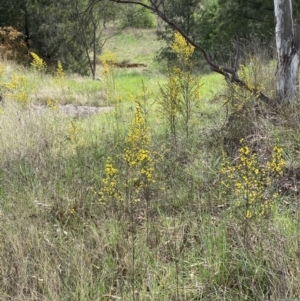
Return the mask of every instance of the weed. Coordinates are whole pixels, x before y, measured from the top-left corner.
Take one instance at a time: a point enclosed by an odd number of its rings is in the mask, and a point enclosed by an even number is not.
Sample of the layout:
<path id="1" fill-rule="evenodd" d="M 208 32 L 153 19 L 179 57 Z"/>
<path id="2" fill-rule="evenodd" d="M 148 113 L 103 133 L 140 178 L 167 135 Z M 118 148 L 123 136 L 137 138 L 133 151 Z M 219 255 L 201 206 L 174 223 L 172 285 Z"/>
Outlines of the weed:
<path id="1" fill-rule="evenodd" d="M 55 101 L 50 98 L 48 98 L 46 102 L 47 105 L 50 110 L 53 111 L 58 112 L 59 110 L 59 103 L 56 99 Z"/>
<path id="2" fill-rule="evenodd" d="M 189 137 L 190 133 L 192 114 L 200 97 L 200 79 L 192 73 L 193 66 L 192 57 L 194 51 L 194 47 L 188 44 L 186 40 L 182 37 L 180 33 L 175 32 L 173 41 L 171 44 L 171 49 L 175 52 L 177 59 L 176 64 L 169 69 L 167 82 L 160 90 L 162 96 L 159 100 L 160 110 L 163 116 L 167 119 L 171 136 L 176 145 L 178 121 L 180 115 L 183 120 L 183 126 L 185 131 L 186 137 Z"/>
<path id="3" fill-rule="evenodd" d="M 108 157 L 106 161 L 105 170 L 105 175 L 102 181 L 103 186 L 102 187 L 99 193 L 99 199 L 102 204 L 107 205 L 117 204 L 117 202 L 121 202 L 123 201 L 123 197 L 121 192 L 120 191 L 119 177 L 119 173 L 118 169 L 114 167 L 114 163 L 111 157 Z"/>
<path id="4" fill-rule="evenodd" d="M 48 114 L 39 114 L 34 107 L 22 111 L 13 101 L 4 102 L 0 122 L 0 195 L 1 199 L 0 214 L 1 225 L 0 234 L 0 282 L 1 300 L 104 300 L 108 299 L 133 300 L 269 300 L 296 299 L 300 295 L 299 228 L 299 107 L 294 105 L 272 115 L 258 104 L 255 94 L 245 94 L 233 87 L 240 97 L 228 99 L 231 113 L 235 112 L 237 117 L 228 129 L 228 137 L 236 137 L 238 148 L 234 155 L 225 155 L 220 168 L 222 130 L 217 136 L 207 137 L 211 130 L 222 126 L 220 120 L 224 121 L 224 114 L 220 108 L 223 104 L 217 96 L 213 101 L 206 101 L 207 94 L 202 91 L 201 116 L 195 115 L 198 95 L 192 95 L 192 118 L 198 117 L 195 132 L 190 119 L 188 136 L 184 124 L 182 88 L 178 79 L 178 104 L 175 117 L 175 133 L 178 139 L 176 152 L 166 151 L 161 146 L 167 144 L 157 107 L 151 103 L 157 91 L 157 73 L 140 95 L 134 94 L 130 100 L 125 96 L 135 93 L 141 77 L 145 82 L 150 75 L 141 76 L 137 71 L 113 71 L 116 82 L 113 102 L 117 101 L 118 105 L 115 119 L 111 113 L 73 120 L 53 111 L 64 89 L 69 89 L 69 102 L 88 96 L 92 99 L 97 99 L 100 88 L 106 85 L 105 79 L 101 82 L 65 75 L 65 84 L 62 89 L 44 84 L 46 79 L 53 83 L 49 75 L 39 76 L 34 70 L 20 74 L 20 67 L 7 63 L 1 83 L 9 82 L 13 74 L 34 78 L 39 89 L 37 99 L 47 100 L 50 108 Z M 250 84 L 257 88 L 262 76 L 261 71 L 245 64 L 241 69 Z M 177 61 L 179 72 L 172 77 L 183 78 L 183 61 Z M 263 136 L 245 136 L 245 142 L 239 143 L 241 136 L 248 132 Z M 206 116 L 218 112 L 222 118 L 212 120 Z M 211 75 L 204 78 L 210 87 L 214 85 Z M 14 92 L 2 86 L 5 94 Z M 262 115 L 256 114 L 257 105 Z M 257 79 L 253 79 L 255 72 L 259 73 Z M 167 187 L 161 194 L 160 187 Z"/>
<path id="5" fill-rule="evenodd" d="M 115 100 L 116 98 L 116 94 L 115 77 L 113 67 L 116 62 L 117 62 L 115 54 L 109 51 L 107 51 L 100 56 L 100 61 L 102 65 L 102 72 L 104 79 L 106 87 L 106 90 L 107 98 L 111 100 Z"/>
<path id="6" fill-rule="evenodd" d="M 65 84 L 65 73 L 62 65 L 60 61 L 58 61 L 57 66 L 57 67 L 54 80 L 56 84 L 60 86 L 64 86 Z"/>
<path id="7" fill-rule="evenodd" d="M 237 163 L 231 163 L 225 155 L 223 157 L 222 167 L 220 173 L 225 177 L 222 181 L 223 191 L 223 196 L 229 199 L 233 198 L 233 202 L 231 210 L 231 215 L 237 216 L 243 224 L 248 225 L 248 223 L 244 220 L 251 220 L 268 217 L 272 214 L 272 209 L 278 193 L 274 188 L 273 184 L 275 179 L 282 175 L 285 164 L 285 161 L 282 156 L 282 148 L 275 146 L 272 153 L 272 159 L 265 164 L 265 166 L 261 166 L 257 154 L 251 152 L 250 148 L 245 144 L 244 139 L 242 139 Z M 247 226 L 245 226 L 245 234 L 247 231 Z"/>
<path id="8" fill-rule="evenodd" d="M 82 129 L 79 123 L 74 120 L 73 119 L 70 123 L 68 130 L 68 137 L 72 144 L 76 149 L 83 144 L 83 140 L 81 136 Z"/>
<path id="9" fill-rule="evenodd" d="M 14 73 L 11 78 L 10 82 L 6 83 L 3 84 L 4 88 L 5 86 L 8 92 L 4 95 L 7 97 L 19 103 L 23 106 L 27 106 L 29 102 L 29 96 L 32 91 L 28 81 L 28 78 L 25 76 L 21 76 Z"/>
<path id="10" fill-rule="evenodd" d="M 140 105 L 137 103 L 136 108 L 134 121 L 132 125 L 128 135 L 126 139 L 125 158 L 125 162 L 127 163 L 128 170 L 127 181 L 126 185 L 132 188 L 135 196 L 139 196 L 141 192 L 143 196 L 146 200 L 150 198 L 147 192 L 150 185 L 155 182 L 153 177 L 154 169 L 154 163 L 153 158 L 150 151 L 150 141 L 149 132 L 146 123 L 144 114 Z"/>
<path id="11" fill-rule="evenodd" d="M 41 72 L 46 70 L 47 66 L 43 59 L 39 57 L 36 53 L 32 52 L 30 52 L 31 56 L 32 56 L 33 60 L 31 63 L 31 67 L 36 71 Z"/>

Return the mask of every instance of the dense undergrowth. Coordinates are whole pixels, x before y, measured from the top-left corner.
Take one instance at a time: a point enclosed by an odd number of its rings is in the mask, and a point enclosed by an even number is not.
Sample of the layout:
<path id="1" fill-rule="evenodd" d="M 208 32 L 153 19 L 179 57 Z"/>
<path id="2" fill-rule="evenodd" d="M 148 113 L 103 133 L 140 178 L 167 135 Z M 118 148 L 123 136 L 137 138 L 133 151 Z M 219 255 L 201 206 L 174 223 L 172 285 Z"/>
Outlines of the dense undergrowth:
<path id="1" fill-rule="evenodd" d="M 8 62 L 1 63 L 1 91 L 3 98 L 0 116 L 0 156 L 1 160 L 0 211 L 1 228 L 0 261 L 0 300 L 271 300 L 296 299 L 300 296 L 298 195 L 299 187 L 299 104 L 271 107 L 260 102 L 256 96 L 232 86 L 219 89 L 219 93 L 210 94 L 209 83 L 219 80 L 211 75 L 200 78 L 193 74 L 189 59 L 194 51 L 179 35 L 175 36 L 172 47 L 178 59 L 160 83 L 139 77 L 140 85 L 132 91 L 117 89 L 122 83 L 126 86 L 126 71 L 119 72 L 108 64 L 100 82 L 68 77 L 58 65 L 57 74 L 51 77 L 37 70 L 23 69 L 21 75 L 18 67 Z M 260 55 L 246 59 L 240 73 L 248 83 L 271 93 L 274 67 Z M 84 100 L 78 104 L 114 105 L 112 112 L 85 118 L 73 118 L 60 114 L 56 100 L 60 105 L 74 101 L 77 95 Z M 31 104 L 48 106 L 48 110 L 38 115 Z M 102 101 L 99 90 L 106 97 Z"/>

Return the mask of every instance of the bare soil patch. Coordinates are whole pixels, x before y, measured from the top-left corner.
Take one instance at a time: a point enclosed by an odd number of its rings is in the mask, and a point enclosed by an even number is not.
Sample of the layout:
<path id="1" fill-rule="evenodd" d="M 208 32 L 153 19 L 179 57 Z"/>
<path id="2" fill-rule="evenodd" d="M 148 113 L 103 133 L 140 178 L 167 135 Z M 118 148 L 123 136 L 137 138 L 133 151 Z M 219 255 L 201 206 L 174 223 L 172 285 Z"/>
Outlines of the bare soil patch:
<path id="1" fill-rule="evenodd" d="M 68 105 L 60 105 L 59 108 L 59 112 L 68 116 L 75 117 L 88 117 L 92 115 L 104 113 L 106 113 L 112 110 L 114 108 L 110 106 L 102 107 L 89 106 L 81 105 L 66 104 Z M 31 107 L 35 110 L 37 114 L 42 114 L 49 110 L 49 107 L 45 106 L 46 105 L 40 106 L 35 105 Z"/>

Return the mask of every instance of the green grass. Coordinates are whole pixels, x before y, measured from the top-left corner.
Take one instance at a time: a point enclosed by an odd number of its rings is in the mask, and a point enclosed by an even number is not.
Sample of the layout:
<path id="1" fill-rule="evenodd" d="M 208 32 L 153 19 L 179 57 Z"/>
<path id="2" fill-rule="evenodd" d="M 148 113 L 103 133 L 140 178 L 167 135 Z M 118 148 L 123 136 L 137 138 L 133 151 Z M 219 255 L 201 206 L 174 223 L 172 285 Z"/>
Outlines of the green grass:
<path id="1" fill-rule="evenodd" d="M 166 45 L 163 41 L 158 41 L 156 38 L 155 30 L 151 29 L 143 29 L 127 28 L 120 34 L 110 39 L 108 39 L 104 47 L 103 51 L 109 51 L 115 53 L 116 57 L 119 62 L 125 61 L 131 63 L 135 63 L 146 64 L 148 69 L 152 70 L 157 68 L 158 64 L 155 62 L 156 52 Z M 106 35 L 109 36 L 110 32 L 108 28 Z"/>
<path id="2" fill-rule="evenodd" d="M 187 138 L 182 122 L 178 122 L 176 143 L 172 140 L 167 122 L 158 105 L 159 85 L 165 83 L 167 77 L 156 70 L 153 64 L 148 71 L 114 69 L 115 91 L 109 91 L 106 80 L 94 81 L 74 75 L 67 77 L 64 86 L 60 87 L 47 75 L 41 75 L 6 62 L 8 72 L 4 80 L 8 80 L 13 72 L 25 74 L 36 86 L 29 99 L 37 105 L 44 104 L 48 97 L 67 103 L 103 106 L 119 104 L 110 112 L 85 118 L 65 116 L 54 110 L 47 110 L 40 115 L 30 106 L 25 108 L 4 96 L 0 116 L 0 222 L 0 292 L 1 300 L 122 300 L 296 300 L 300 294 L 299 227 L 298 183 L 299 175 L 299 105 L 283 107 L 276 111 L 242 94 L 234 98 L 219 75 L 202 75 L 199 106 L 194 107 L 191 129 Z M 248 220 L 243 215 L 245 208 L 237 206 L 236 194 L 232 191 L 225 195 L 222 182 L 227 180 L 220 172 L 222 157 L 225 151 L 232 165 L 237 163 L 239 154 L 239 140 L 243 134 L 252 152 L 258 153 L 261 164 L 268 160 L 274 145 L 282 146 L 287 163 L 282 177 L 273 183 L 272 189 L 278 190 L 279 195 L 269 216 Z M 154 171 L 155 182 L 138 192 L 139 182 L 135 173 L 125 162 L 125 151 L 128 147 L 128 138 L 134 118 L 135 107 L 131 94 L 137 99 L 148 114 L 147 123 L 151 154 L 156 155 Z M 119 172 L 118 189 L 124 197 L 123 202 L 108 198 L 101 204 L 99 193 L 104 186 L 107 156 L 112 158 L 114 166 Z M 133 56 L 135 48 L 141 47 L 143 34 L 130 30 L 106 46 L 119 48 L 120 56 L 126 44 L 133 49 L 126 54 L 134 62 L 139 61 L 139 55 Z M 224 106 L 224 99 L 233 103 L 247 99 L 242 111 L 234 111 L 234 106 Z M 108 92 L 121 96 L 121 103 L 107 97 Z M 142 82 L 151 94 L 143 98 Z M 150 53 L 139 62 L 151 62 Z"/>

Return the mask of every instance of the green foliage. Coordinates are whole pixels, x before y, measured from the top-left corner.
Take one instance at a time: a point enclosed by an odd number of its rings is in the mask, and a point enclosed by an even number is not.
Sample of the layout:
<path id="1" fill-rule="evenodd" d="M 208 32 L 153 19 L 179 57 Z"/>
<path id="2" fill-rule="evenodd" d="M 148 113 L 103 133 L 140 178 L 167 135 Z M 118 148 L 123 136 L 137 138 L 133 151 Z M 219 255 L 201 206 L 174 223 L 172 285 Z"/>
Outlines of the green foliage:
<path id="1" fill-rule="evenodd" d="M 164 10 L 169 19 L 176 23 L 189 37 L 195 38 L 199 33 L 199 28 L 197 24 L 197 17 L 199 13 L 201 2 L 201 0 L 176 0 L 174 1 L 166 1 L 164 5 Z M 164 40 L 169 46 L 173 38 L 173 30 L 168 27 L 163 25 L 163 28 L 159 28 L 157 32 L 158 38 Z M 169 62 L 172 62 L 176 57 L 170 48 L 171 47 L 164 47 L 160 52 L 158 56 L 159 60 L 165 59 Z M 197 55 L 196 53 L 197 58 L 199 58 Z"/>
<path id="2" fill-rule="evenodd" d="M 123 14 L 122 20 L 123 26 L 128 26 L 138 28 L 151 28 L 155 27 L 156 23 L 156 19 L 154 15 L 148 10 L 137 5 L 132 4 L 122 8 L 124 9 Z"/>
<path id="3" fill-rule="evenodd" d="M 168 18 L 176 23 L 186 34 L 204 47 L 210 54 L 215 59 L 225 62 L 233 59 L 235 51 L 234 37 L 237 36 L 244 48 L 248 47 L 247 41 L 254 39 L 258 40 L 266 45 L 268 45 L 273 42 L 274 30 L 274 5 L 272 0 L 257 0 L 253 1 L 227 0 L 207 0 L 203 1 L 197 0 L 177 0 L 173 1 L 166 1 L 165 6 L 165 11 Z M 164 40 L 169 44 L 172 38 L 172 31 L 167 27 L 158 31 L 158 37 Z M 159 59 L 166 59 L 171 62 L 174 58 L 169 48 L 164 48 L 159 55 Z M 293 0 L 293 9 L 296 20 L 300 11 L 298 1 Z M 201 60 L 201 56 L 197 56 L 198 61 Z"/>
<path id="4" fill-rule="evenodd" d="M 68 2 L 60 2 L 49 0 L 40 2 L 34 1 L 12 1 L 8 8 L 9 14 L 4 10 L 0 10 L 0 18 L 6 26 L 13 26 L 23 34 L 24 39 L 23 43 L 27 46 L 27 51 L 30 49 L 36 53 L 51 66 L 56 64 L 57 60 L 61 60 L 67 69 L 83 74 L 88 72 L 87 60 L 84 45 L 80 40 L 80 36 L 75 34 L 77 29 L 76 24 L 76 20 L 74 17 L 74 3 Z M 4 13 L 11 16 L 11 18 L 4 18 Z M 80 2 L 86 2 L 83 0 Z"/>
<path id="5" fill-rule="evenodd" d="M 119 174 L 119 173 L 118 169 L 114 167 L 114 162 L 113 162 L 111 157 L 108 157 L 106 161 L 105 170 L 105 175 L 103 179 L 102 180 L 102 187 L 100 191 L 99 192 L 99 198 L 100 202 L 104 205 L 109 205 L 116 204 L 116 202 L 120 202 L 124 201 L 123 196 L 120 191 Z"/>
<path id="6" fill-rule="evenodd" d="M 145 120 L 146 116 L 145 113 L 139 103 L 136 103 L 135 113 L 135 117 L 127 137 L 126 142 L 125 154 L 124 158 L 127 165 L 128 173 L 128 178 L 126 182 L 127 188 L 129 188 L 130 197 L 133 201 L 137 201 L 140 196 L 147 201 L 149 200 L 148 190 L 155 181 L 154 177 L 155 169 L 155 160 L 151 148 L 149 133 L 149 129 Z"/>
<path id="7" fill-rule="evenodd" d="M 272 41 L 274 29 L 273 4 L 273 0 L 259 0 L 247 2 L 242 2 L 238 0 L 231 1 L 223 0 L 217 1 L 209 1 L 201 13 L 198 25 L 201 29 L 201 34 L 200 41 L 213 56 L 227 60 L 235 50 L 234 40 L 234 36 L 236 36 L 242 41 L 257 38 L 267 44 L 268 42 Z"/>

